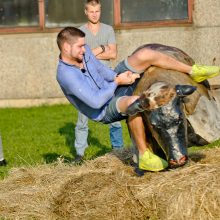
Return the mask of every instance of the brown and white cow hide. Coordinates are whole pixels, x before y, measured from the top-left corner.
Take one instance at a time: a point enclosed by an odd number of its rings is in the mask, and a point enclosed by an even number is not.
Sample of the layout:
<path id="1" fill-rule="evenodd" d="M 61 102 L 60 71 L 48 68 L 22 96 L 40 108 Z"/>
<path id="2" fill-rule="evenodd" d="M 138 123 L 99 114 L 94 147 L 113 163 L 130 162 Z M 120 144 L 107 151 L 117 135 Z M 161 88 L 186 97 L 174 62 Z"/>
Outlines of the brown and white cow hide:
<path id="1" fill-rule="evenodd" d="M 210 88 L 208 81 L 205 81 L 201 83 L 197 83 L 190 78 L 189 75 L 176 71 L 171 70 L 167 70 L 157 67 L 152 66 L 146 70 L 143 76 L 139 82 L 134 93 L 134 94 L 139 95 L 144 91 L 148 89 L 154 83 L 159 81 L 168 83 L 174 85 L 192 85 L 197 87 L 197 90 L 192 94 L 184 98 L 185 114 L 187 119 L 188 125 L 188 133 L 189 145 L 203 145 L 214 141 L 220 139 L 220 90 L 216 89 Z M 158 44 L 148 44 L 143 46 L 155 50 L 156 50 L 171 56 L 186 64 L 193 65 L 194 63 L 193 59 L 184 52 L 177 48 Z M 151 130 L 153 135 L 154 130 Z"/>

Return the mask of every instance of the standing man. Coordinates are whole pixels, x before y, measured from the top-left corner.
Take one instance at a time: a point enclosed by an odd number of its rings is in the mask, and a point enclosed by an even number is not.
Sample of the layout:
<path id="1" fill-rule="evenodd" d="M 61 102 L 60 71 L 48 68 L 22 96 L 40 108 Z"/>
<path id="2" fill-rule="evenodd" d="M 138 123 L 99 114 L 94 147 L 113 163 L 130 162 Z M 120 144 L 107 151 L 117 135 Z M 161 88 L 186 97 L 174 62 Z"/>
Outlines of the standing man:
<path id="1" fill-rule="evenodd" d="M 94 55 L 105 65 L 110 66 L 110 59 L 115 59 L 117 54 L 117 50 L 114 30 L 111 26 L 104 24 L 100 22 L 101 10 L 101 5 L 99 0 L 87 0 L 85 4 L 85 13 L 89 21 L 78 29 L 82 30 L 86 34 L 85 39 L 86 44 L 90 46 Z M 74 144 L 76 149 L 77 155 L 75 159 L 77 161 L 81 160 L 85 150 L 88 145 L 87 141 L 88 135 L 88 119 L 85 115 L 78 111 L 78 118 L 77 123 L 75 129 L 75 142 Z M 120 122 L 116 122 L 109 124 L 110 130 L 110 137 L 112 148 L 115 149 L 122 148 L 123 146 L 122 128 Z"/>

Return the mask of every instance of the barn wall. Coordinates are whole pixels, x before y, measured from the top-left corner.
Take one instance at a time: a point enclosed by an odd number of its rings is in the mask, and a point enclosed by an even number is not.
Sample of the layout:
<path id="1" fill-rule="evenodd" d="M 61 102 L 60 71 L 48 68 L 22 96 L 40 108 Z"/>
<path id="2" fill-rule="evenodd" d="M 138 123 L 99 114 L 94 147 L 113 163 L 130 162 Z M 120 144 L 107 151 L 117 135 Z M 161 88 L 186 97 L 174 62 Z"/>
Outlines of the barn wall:
<path id="1" fill-rule="evenodd" d="M 20 34 L 0 35 L 0 55 L 1 63 L 0 80 L 1 84 L 0 89 L 0 107 L 8 107 L 13 106 L 17 107 L 38 105 L 43 104 L 67 103 L 56 81 L 56 67 L 59 53 L 56 44 L 56 37 L 57 33 L 43 33 L 41 34 Z M 195 0 L 193 16 L 193 25 L 189 27 L 167 27 L 147 28 L 127 30 L 117 30 L 116 34 L 118 46 L 118 59 L 112 64 L 114 65 L 128 55 L 140 45 L 148 43 L 160 43 L 180 48 L 190 55 L 198 63 L 212 65 L 214 59 L 216 65 L 220 65 L 220 43 L 219 39 L 220 33 L 220 4 L 220 0 Z M 220 82 L 219 77 L 213 81 L 215 84 Z"/>

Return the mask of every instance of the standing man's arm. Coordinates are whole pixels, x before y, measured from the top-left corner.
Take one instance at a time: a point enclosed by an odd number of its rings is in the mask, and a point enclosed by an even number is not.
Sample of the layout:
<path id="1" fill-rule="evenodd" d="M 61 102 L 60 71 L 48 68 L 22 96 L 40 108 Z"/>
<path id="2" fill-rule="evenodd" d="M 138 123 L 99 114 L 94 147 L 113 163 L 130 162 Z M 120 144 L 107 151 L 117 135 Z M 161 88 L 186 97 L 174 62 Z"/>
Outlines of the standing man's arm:
<path id="1" fill-rule="evenodd" d="M 117 48 L 116 44 L 110 44 L 106 45 L 100 45 L 99 47 L 92 49 L 93 54 L 100 60 L 116 59 L 117 55 Z"/>
<path id="2" fill-rule="evenodd" d="M 114 29 L 110 26 L 109 25 L 107 30 L 106 30 L 108 38 L 107 43 L 108 44 L 102 45 L 100 45 L 92 50 L 93 54 L 100 60 L 105 60 L 116 59 L 117 55 L 117 50 L 116 39 Z"/>

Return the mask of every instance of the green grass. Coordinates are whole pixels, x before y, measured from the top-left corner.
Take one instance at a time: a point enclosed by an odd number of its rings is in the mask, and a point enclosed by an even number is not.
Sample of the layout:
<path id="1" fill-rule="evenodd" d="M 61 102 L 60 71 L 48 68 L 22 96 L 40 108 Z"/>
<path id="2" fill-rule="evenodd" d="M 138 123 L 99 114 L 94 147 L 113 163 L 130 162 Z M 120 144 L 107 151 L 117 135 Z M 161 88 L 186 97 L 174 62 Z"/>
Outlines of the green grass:
<path id="1" fill-rule="evenodd" d="M 51 163 L 57 160 L 58 157 L 62 156 L 66 162 L 70 161 L 75 157 L 74 140 L 74 129 L 77 118 L 77 111 L 70 105 L 56 105 L 54 106 L 47 106 L 28 108 L 8 108 L 0 109 L 0 132 L 3 144 L 4 156 L 8 163 L 8 167 L 0 167 L 0 176 L 1 178 L 7 175 L 9 169 L 13 167 L 26 166 L 35 166 L 40 164 Z M 109 126 L 89 120 L 89 128 L 90 128 L 88 141 L 89 145 L 85 154 L 86 159 L 90 159 L 104 154 L 107 152 L 111 151 L 111 146 L 109 136 Z M 123 130 L 123 136 L 125 145 L 130 145 L 130 139 L 125 122 L 122 122 Z"/>
<path id="2" fill-rule="evenodd" d="M 47 106 L 28 108 L 10 108 L 0 109 L 0 132 L 3 144 L 4 156 L 8 163 L 8 166 L 4 167 L 0 167 L 0 178 L 4 178 L 12 167 L 29 166 L 35 166 L 40 164 L 51 163 L 55 161 L 60 157 L 64 158 L 64 161 L 68 162 L 72 160 L 76 153 L 74 147 L 74 129 L 77 118 L 77 111 L 70 105 L 56 105 L 54 106 Z M 90 120 L 89 125 L 90 131 L 88 140 L 89 146 L 86 151 L 85 154 L 86 159 L 90 159 L 104 154 L 107 152 L 111 151 L 111 146 L 109 136 L 109 130 L 108 125 L 104 125 Z M 131 143 L 125 121 L 122 122 L 123 130 L 123 137 L 125 146 L 131 145 Z M 219 140 L 211 144 L 201 147 L 193 147 L 188 150 L 191 152 L 206 148 L 210 148 L 220 146 L 220 140 Z"/>

